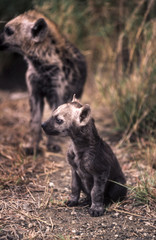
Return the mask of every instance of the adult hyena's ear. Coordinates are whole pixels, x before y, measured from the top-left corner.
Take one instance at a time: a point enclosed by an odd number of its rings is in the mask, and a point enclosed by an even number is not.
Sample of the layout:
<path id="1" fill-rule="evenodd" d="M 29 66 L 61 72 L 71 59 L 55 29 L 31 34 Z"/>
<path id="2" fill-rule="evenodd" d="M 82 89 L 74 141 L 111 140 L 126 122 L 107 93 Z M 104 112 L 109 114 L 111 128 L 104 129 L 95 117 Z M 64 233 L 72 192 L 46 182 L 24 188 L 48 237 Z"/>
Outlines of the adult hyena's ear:
<path id="1" fill-rule="evenodd" d="M 34 25 L 31 30 L 33 39 L 35 42 L 39 42 L 43 41 L 46 37 L 47 36 L 48 28 L 47 24 L 44 19 L 45 18 L 39 18 L 34 24 Z"/>
<path id="2" fill-rule="evenodd" d="M 89 105 L 87 104 L 86 104 L 82 107 L 81 107 L 79 116 L 80 126 L 85 126 L 89 121 L 91 117 L 91 110 Z"/>

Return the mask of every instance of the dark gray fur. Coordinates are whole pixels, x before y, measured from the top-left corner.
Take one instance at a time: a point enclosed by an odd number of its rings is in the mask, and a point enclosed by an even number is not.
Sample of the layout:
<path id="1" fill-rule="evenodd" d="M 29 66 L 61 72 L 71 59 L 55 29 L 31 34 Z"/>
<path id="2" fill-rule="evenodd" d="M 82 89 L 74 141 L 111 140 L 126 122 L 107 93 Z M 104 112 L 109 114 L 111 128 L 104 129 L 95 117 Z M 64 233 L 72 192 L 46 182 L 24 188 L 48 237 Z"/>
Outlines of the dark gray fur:
<path id="1" fill-rule="evenodd" d="M 118 161 L 115 155 L 107 143 L 102 140 L 98 134 L 93 119 L 90 115 L 90 109 L 88 105 L 83 106 L 75 101 L 71 103 L 62 105 L 58 110 L 54 111 L 52 116 L 49 120 L 42 124 L 44 131 L 48 134 L 56 135 L 61 134 L 64 136 L 70 136 L 71 140 L 71 144 L 68 150 L 67 158 L 70 165 L 72 169 L 72 193 L 70 199 L 67 203 L 68 206 L 77 206 L 80 195 L 81 190 L 86 194 L 87 198 L 91 203 L 91 208 L 90 206 L 89 212 L 91 216 L 98 216 L 103 215 L 104 211 L 104 204 L 121 200 L 126 196 L 127 188 L 123 186 L 126 182 L 124 175 L 121 169 Z M 74 115 L 71 113 L 79 110 L 79 112 Z M 78 120 L 71 116 L 77 116 Z M 83 124 L 82 124 L 85 120 L 86 122 Z M 70 115 L 67 113 L 70 112 Z M 88 120 L 86 121 L 86 117 Z"/>

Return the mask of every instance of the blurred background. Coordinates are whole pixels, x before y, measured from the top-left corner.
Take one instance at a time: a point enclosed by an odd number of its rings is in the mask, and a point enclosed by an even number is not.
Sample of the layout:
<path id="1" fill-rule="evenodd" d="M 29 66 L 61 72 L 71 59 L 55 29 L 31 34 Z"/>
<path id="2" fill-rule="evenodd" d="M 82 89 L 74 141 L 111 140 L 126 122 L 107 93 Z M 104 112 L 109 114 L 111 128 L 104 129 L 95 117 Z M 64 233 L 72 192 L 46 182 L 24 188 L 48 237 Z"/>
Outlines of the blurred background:
<path id="1" fill-rule="evenodd" d="M 124 133 L 127 139 L 131 139 L 142 136 L 147 137 L 151 137 L 155 136 L 156 118 L 156 60 L 155 56 L 156 48 L 156 1 L 152 0 L 133 0 L 129 1 L 125 0 L 57 0 L 35 0 L 31 1 L 25 0 L 0 0 L 0 25 L 1 31 L 6 22 L 21 13 L 30 9 L 34 9 L 38 10 L 56 22 L 60 29 L 83 53 L 86 57 L 88 65 L 88 86 L 92 89 L 96 89 L 101 101 L 108 106 L 113 114 L 116 129 L 120 132 Z M 0 52 L 0 89 L 12 91 L 17 90 L 26 90 L 25 79 L 26 64 L 22 57 L 14 53 Z"/>

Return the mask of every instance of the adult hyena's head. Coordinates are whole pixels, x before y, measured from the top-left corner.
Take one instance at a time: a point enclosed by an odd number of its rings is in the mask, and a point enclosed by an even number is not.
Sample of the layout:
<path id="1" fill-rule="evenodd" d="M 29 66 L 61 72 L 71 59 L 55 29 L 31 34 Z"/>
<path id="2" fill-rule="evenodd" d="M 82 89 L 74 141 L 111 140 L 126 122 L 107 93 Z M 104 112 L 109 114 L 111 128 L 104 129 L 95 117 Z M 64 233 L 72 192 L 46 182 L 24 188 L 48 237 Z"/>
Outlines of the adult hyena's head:
<path id="1" fill-rule="evenodd" d="M 46 51 L 46 48 L 53 43 L 55 43 L 57 39 L 61 38 L 58 31 L 56 26 L 53 22 L 46 18 L 41 14 L 35 11 L 30 11 L 18 16 L 10 21 L 5 25 L 3 33 L 0 36 L 0 50 L 4 50 L 6 49 L 21 53 L 25 55 L 33 54 L 35 50 L 37 52 L 40 54 L 40 52 Z"/>
<path id="2" fill-rule="evenodd" d="M 52 115 L 47 121 L 42 124 L 42 127 L 46 134 L 49 135 L 57 135 L 68 136 L 70 132 L 73 127 L 77 129 L 78 129 L 83 126 L 87 125 L 87 124 L 91 118 L 91 110 L 89 105 L 87 104 L 83 105 L 82 106 L 74 96 L 72 102 L 65 104 L 61 105 L 54 111 Z"/>

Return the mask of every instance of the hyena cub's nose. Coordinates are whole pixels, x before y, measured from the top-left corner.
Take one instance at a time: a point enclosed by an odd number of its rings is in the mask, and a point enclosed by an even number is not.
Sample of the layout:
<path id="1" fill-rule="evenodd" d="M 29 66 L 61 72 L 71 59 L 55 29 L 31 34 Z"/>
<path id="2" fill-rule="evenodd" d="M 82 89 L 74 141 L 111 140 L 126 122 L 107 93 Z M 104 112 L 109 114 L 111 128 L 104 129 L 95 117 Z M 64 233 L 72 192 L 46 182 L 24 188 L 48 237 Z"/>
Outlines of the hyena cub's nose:
<path id="1" fill-rule="evenodd" d="M 41 125 L 41 126 L 43 129 L 44 131 L 46 127 L 46 122 L 43 122 Z"/>

